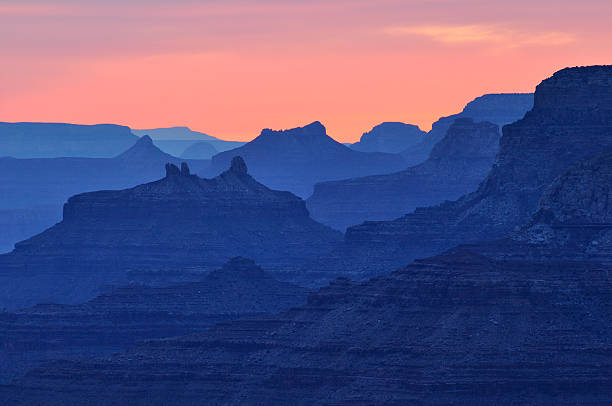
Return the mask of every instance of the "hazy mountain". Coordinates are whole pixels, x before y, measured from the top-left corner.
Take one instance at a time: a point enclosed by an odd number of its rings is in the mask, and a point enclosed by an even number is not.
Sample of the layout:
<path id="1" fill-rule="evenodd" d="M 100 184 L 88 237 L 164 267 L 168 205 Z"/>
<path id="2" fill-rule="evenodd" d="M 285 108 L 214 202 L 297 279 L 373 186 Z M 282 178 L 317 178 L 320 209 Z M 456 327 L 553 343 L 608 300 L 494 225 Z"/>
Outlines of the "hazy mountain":
<path id="1" fill-rule="evenodd" d="M 475 189 L 484 178 L 493 164 L 499 145 L 499 130 L 496 125 L 486 122 L 475 123 L 470 119 L 457 119 L 449 129 L 446 136 L 434 147 L 429 158 L 423 163 L 396 173 L 320 183 L 316 184 L 313 195 L 307 200 L 307 206 L 313 218 L 332 227 L 342 230 L 349 226 L 359 224 L 367 220 L 392 220 L 412 211 L 417 207 L 436 204 L 446 200 L 453 200 Z"/>
<path id="2" fill-rule="evenodd" d="M 187 165 L 183 163 L 180 170 L 173 164 L 166 164 L 166 176 L 157 181 L 122 190 L 90 192 L 71 197 L 64 206 L 62 221 L 40 234 L 16 244 L 14 252 L 0 256 L 0 306 L 13 308 L 48 301 L 73 303 L 92 298 L 104 285 L 124 283 L 139 272 L 169 274 L 169 280 L 180 279 L 185 270 L 210 270 L 237 256 L 251 257 L 268 269 L 285 271 L 330 250 L 341 238 L 341 234 L 310 219 L 303 200 L 290 193 L 268 189 L 248 175 L 246 165 L 240 157 L 235 157 L 227 171 L 212 179 L 203 179 L 191 174 Z"/>
<path id="3" fill-rule="evenodd" d="M 211 159 L 214 155 L 218 153 L 214 146 L 208 142 L 204 141 L 200 141 L 190 146 L 181 154 L 181 158 L 190 159 Z"/>
<path id="4" fill-rule="evenodd" d="M 169 127 L 167 128 L 146 129 L 132 130 L 132 132 L 138 136 L 149 135 L 153 140 L 154 144 L 162 150 L 175 156 L 181 156 L 188 148 L 201 141 L 206 141 L 218 151 L 224 151 L 236 148 L 246 143 L 243 142 L 222 140 L 204 133 L 194 131 L 186 127 Z"/>
<path id="5" fill-rule="evenodd" d="M 360 141 L 350 145 L 351 148 L 363 152 L 376 152 L 399 153 L 423 141 L 424 137 L 427 133 L 419 129 L 419 127 L 414 125 L 397 122 L 385 122 L 373 127 L 370 131 L 365 133 L 361 136 Z"/>
<path id="6" fill-rule="evenodd" d="M 398 154 L 370 153 L 355 151 L 337 142 L 327 135 L 325 128 L 321 123 L 315 122 L 303 127 L 280 131 L 264 129 L 258 137 L 241 147 L 215 155 L 212 160 L 212 174 L 217 173 L 228 164 L 233 157 L 239 155 L 244 157 L 254 177 L 269 187 L 281 190 L 287 190 L 303 197 L 309 196 L 316 182 L 392 172 L 406 168 L 403 160 Z"/>
<path id="7" fill-rule="evenodd" d="M 113 157 L 133 145 L 139 139 L 130 132 L 129 127 L 109 124 L 89 125 L 81 125 L 58 123 L 12 123 L 0 122 L 0 157 L 29 158 L 84 157 Z"/>

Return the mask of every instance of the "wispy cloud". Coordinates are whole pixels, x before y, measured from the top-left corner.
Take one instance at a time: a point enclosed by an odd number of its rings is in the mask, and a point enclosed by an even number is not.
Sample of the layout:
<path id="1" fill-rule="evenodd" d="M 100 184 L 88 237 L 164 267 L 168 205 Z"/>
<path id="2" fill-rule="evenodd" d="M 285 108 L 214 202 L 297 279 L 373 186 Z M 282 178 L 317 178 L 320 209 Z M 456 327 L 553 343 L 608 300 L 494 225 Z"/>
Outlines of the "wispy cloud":
<path id="1" fill-rule="evenodd" d="M 500 46 L 511 47 L 517 47 L 535 45 L 562 45 L 574 42 L 576 39 L 574 35 L 569 33 L 555 31 L 543 32 L 532 32 L 494 25 L 478 24 L 471 25 L 433 25 L 399 26 L 388 27 L 383 30 L 388 34 L 397 36 L 408 35 L 424 36 L 438 42 L 449 44 L 490 43 Z"/>

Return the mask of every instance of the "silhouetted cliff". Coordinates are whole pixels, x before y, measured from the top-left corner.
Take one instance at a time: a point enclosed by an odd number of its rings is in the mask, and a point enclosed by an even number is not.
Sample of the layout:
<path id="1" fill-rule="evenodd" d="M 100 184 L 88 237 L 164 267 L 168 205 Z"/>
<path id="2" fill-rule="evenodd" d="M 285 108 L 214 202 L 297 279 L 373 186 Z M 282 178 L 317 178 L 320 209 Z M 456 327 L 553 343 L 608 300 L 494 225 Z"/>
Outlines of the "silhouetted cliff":
<path id="1" fill-rule="evenodd" d="M 307 201 L 307 206 L 313 218 L 332 227 L 342 230 L 367 220 L 392 220 L 412 211 L 417 207 L 436 204 L 446 200 L 453 200 L 475 189 L 484 178 L 493 164 L 499 145 L 499 128 L 495 125 L 487 122 L 475 123 L 470 119 L 457 119 L 449 129 L 446 136 L 434 148 L 429 159 L 421 164 L 396 173 L 320 183 L 315 185 L 314 193 Z"/>

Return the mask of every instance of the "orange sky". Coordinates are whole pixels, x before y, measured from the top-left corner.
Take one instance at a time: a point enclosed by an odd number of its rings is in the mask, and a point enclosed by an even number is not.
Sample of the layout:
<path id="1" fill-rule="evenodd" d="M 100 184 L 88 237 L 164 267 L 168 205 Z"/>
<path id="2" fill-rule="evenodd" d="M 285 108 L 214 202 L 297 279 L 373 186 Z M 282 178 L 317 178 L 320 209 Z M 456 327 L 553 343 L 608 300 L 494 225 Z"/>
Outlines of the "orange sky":
<path id="1" fill-rule="evenodd" d="M 285 0 L 173 0 L 0 0 L 0 121 L 46 121 L 84 123 L 118 123 L 140 128 L 182 125 L 225 139 L 250 140 L 263 128 L 290 128 L 317 120 L 325 124 L 330 135 L 340 141 L 356 141 L 362 133 L 382 121 L 405 121 L 427 129 L 440 116 L 455 113 L 470 99 L 488 92 L 528 92 L 553 72 L 566 66 L 612 63 L 612 1 L 486 0 Z"/>

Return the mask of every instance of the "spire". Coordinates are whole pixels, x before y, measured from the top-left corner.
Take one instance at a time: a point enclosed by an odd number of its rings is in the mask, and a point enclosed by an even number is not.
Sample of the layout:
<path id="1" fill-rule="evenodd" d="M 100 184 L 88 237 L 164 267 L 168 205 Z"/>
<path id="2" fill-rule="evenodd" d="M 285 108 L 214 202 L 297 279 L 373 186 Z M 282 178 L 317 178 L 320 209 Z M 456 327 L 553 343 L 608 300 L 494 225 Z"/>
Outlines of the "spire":
<path id="1" fill-rule="evenodd" d="M 231 160 L 231 165 L 229 171 L 240 175 L 245 175 L 249 172 L 248 171 L 246 164 L 244 160 L 241 156 L 236 156 Z"/>

